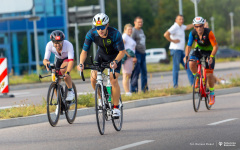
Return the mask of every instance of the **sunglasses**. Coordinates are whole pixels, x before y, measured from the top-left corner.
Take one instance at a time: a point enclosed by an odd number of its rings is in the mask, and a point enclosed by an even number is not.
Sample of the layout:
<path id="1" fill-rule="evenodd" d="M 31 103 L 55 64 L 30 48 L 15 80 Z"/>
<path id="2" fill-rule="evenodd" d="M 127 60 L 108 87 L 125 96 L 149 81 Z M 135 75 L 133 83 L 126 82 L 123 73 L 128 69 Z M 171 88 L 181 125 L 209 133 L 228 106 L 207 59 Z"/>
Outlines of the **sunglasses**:
<path id="1" fill-rule="evenodd" d="M 57 44 L 62 44 L 64 42 L 62 41 L 55 41 L 52 43 Z"/>
<path id="2" fill-rule="evenodd" d="M 105 26 L 96 26 L 96 29 L 98 30 L 102 29 L 100 30 L 103 30 L 107 27 Z"/>
<path id="3" fill-rule="evenodd" d="M 199 25 L 201 26 L 195 26 L 193 27 L 199 28 L 203 27 L 203 25 Z"/>

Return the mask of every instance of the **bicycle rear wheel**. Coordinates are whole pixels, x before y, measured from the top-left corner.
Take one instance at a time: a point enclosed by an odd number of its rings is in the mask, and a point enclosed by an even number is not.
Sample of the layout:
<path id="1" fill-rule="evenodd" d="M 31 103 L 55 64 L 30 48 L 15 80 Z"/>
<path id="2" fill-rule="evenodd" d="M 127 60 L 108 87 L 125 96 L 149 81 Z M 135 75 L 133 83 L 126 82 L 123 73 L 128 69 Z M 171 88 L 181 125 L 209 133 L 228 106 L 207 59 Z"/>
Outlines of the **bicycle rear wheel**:
<path id="1" fill-rule="evenodd" d="M 120 131 L 122 127 L 123 119 L 123 106 L 121 98 L 121 97 L 120 95 L 119 104 L 119 109 L 121 113 L 121 114 L 122 115 L 117 118 L 112 117 L 112 122 L 114 127 L 116 131 Z"/>
<path id="2" fill-rule="evenodd" d="M 105 130 L 105 119 L 106 109 L 104 107 L 103 102 L 103 98 L 102 94 L 101 85 L 97 84 L 96 83 L 95 92 L 95 103 L 96 117 L 98 129 L 100 134 L 103 135 Z M 99 103 L 98 99 L 101 99 Z M 99 98 L 99 94 L 101 95 Z"/>
<path id="3" fill-rule="evenodd" d="M 202 98 L 200 88 L 200 75 L 197 73 L 195 76 L 194 80 L 193 89 L 193 107 L 195 112 L 197 112 L 199 110 L 200 104 Z M 197 81 L 198 79 L 198 83 Z"/>
<path id="4" fill-rule="evenodd" d="M 59 118 L 61 105 L 60 102 L 61 95 L 60 97 L 60 90 L 59 86 L 57 86 L 55 82 L 52 82 L 49 88 L 47 96 L 47 112 L 48 120 L 51 126 L 55 127 L 57 125 Z"/>
<path id="5" fill-rule="evenodd" d="M 65 115 L 67 120 L 69 124 L 72 124 L 74 121 L 76 117 L 77 111 L 77 103 L 78 105 L 77 96 L 77 91 L 74 83 L 72 81 L 72 87 L 74 91 L 75 95 L 74 99 L 71 101 L 66 101 L 66 104 L 67 108 L 65 110 Z M 65 88 L 65 98 L 66 98 L 68 90 L 67 89 L 67 85 Z"/>

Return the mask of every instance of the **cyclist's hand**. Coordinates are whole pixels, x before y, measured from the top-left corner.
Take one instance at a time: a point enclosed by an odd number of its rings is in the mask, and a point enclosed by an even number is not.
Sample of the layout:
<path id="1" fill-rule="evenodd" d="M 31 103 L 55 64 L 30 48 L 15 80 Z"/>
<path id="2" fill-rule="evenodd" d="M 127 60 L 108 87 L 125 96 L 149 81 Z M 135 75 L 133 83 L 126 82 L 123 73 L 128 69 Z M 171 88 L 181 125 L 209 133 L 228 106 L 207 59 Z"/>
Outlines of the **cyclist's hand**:
<path id="1" fill-rule="evenodd" d="M 71 76 L 69 75 L 66 73 L 65 72 L 65 76 L 64 79 L 68 78 L 69 77 Z"/>
<path id="2" fill-rule="evenodd" d="M 213 60 L 213 59 L 214 58 L 210 57 L 209 61 L 207 57 L 207 63 L 208 61 L 209 65 L 212 64 Z"/>
<path id="3" fill-rule="evenodd" d="M 117 68 L 117 65 L 115 61 L 114 61 L 110 63 L 110 68 L 115 69 Z"/>
<path id="4" fill-rule="evenodd" d="M 84 70 L 84 65 L 83 63 L 81 68 L 79 64 L 77 67 L 77 70 L 81 72 Z"/>
<path id="5" fill-rule="evenodd" d="M 47 72 L 48 71 L 49 71 L 48 65 L 49 66 L 50 66 L 50 62 L 49 61 L 46 65 Z"/>
<path id="6" fill-rule="evenodd" d="M 171 41 L 174 43 L 179 43 L 181 41 L 178 39 L 174 40 Z"/>

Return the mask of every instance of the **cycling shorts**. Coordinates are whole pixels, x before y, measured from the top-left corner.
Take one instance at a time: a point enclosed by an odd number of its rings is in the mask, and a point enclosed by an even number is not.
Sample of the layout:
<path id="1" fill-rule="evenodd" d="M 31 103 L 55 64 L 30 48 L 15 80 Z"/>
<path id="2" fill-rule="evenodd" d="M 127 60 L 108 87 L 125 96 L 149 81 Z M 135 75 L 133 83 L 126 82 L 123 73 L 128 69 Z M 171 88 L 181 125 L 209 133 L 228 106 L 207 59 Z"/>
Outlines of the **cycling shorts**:
<path id="1" fill-rule="evenodd" d="M 104 62 L 111 62 L 115 60 L 116 56 L 114 54 L 112 57 L 108 55 L 107 57 L 103 57 L 107 55 L 105 53 L 105 55 L 101 53 L 98 51 L 94 60 L 95 61 L 100 63 L 101 61 Z M 116 67 L 115 72 L 119 73 L 120 75 L 121 65 L 121 61 L 119 61 L 117 65 L 117 69 Z M 101 70 L 104 71 L 104 70 L 105 69 Z M 112 68 L 111 71 L 112 73 Z"/>
<path id="2" fill-rule="evenodd" d="M 193 51 L 193 53 L 191 55 L 189 60 L 195 60 L 196 61 L 201 59 L 202 57 L 202 55 L 209 56 L 211 55 L 211 51 L 205 51 L 201 50 L 201 52 L 197 51 Z M 211 65 L 211 69 L 214 69 L 215 65 L 215 57 L 213 57 L 213 61 Z M 206 63 L 206 67 L 204 68 L 209 69 L 209 67 L 208 63 Z M 205 59 L 206 61 L 206 56 Z"/>

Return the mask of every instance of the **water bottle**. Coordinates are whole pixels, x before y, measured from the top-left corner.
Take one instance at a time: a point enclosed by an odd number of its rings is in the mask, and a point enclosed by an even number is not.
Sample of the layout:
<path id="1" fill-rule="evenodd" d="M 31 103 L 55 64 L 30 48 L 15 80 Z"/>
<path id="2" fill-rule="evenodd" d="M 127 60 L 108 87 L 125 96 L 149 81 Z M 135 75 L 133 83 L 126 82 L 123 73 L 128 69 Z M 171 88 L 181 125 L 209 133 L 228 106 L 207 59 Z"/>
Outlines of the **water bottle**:
<path id="1" fill-rule="evenodd" d="M 204 87 L 206 85 L 204 76 L 202 79 Z"/>
<path id="2" fill-rule="evenodd" d="M 108 96 L 108 102 L 111 102 L 111 97 L 112 87 L 110 83 L 111 82 L 109 82 L 106 87 L 107 88 Z"/>
<path id="3" fill-rule="evenodd" d="M 55 74 L 55 69 L 52 69 L 52 80 L 54 83 L 56 79 Z"/>

